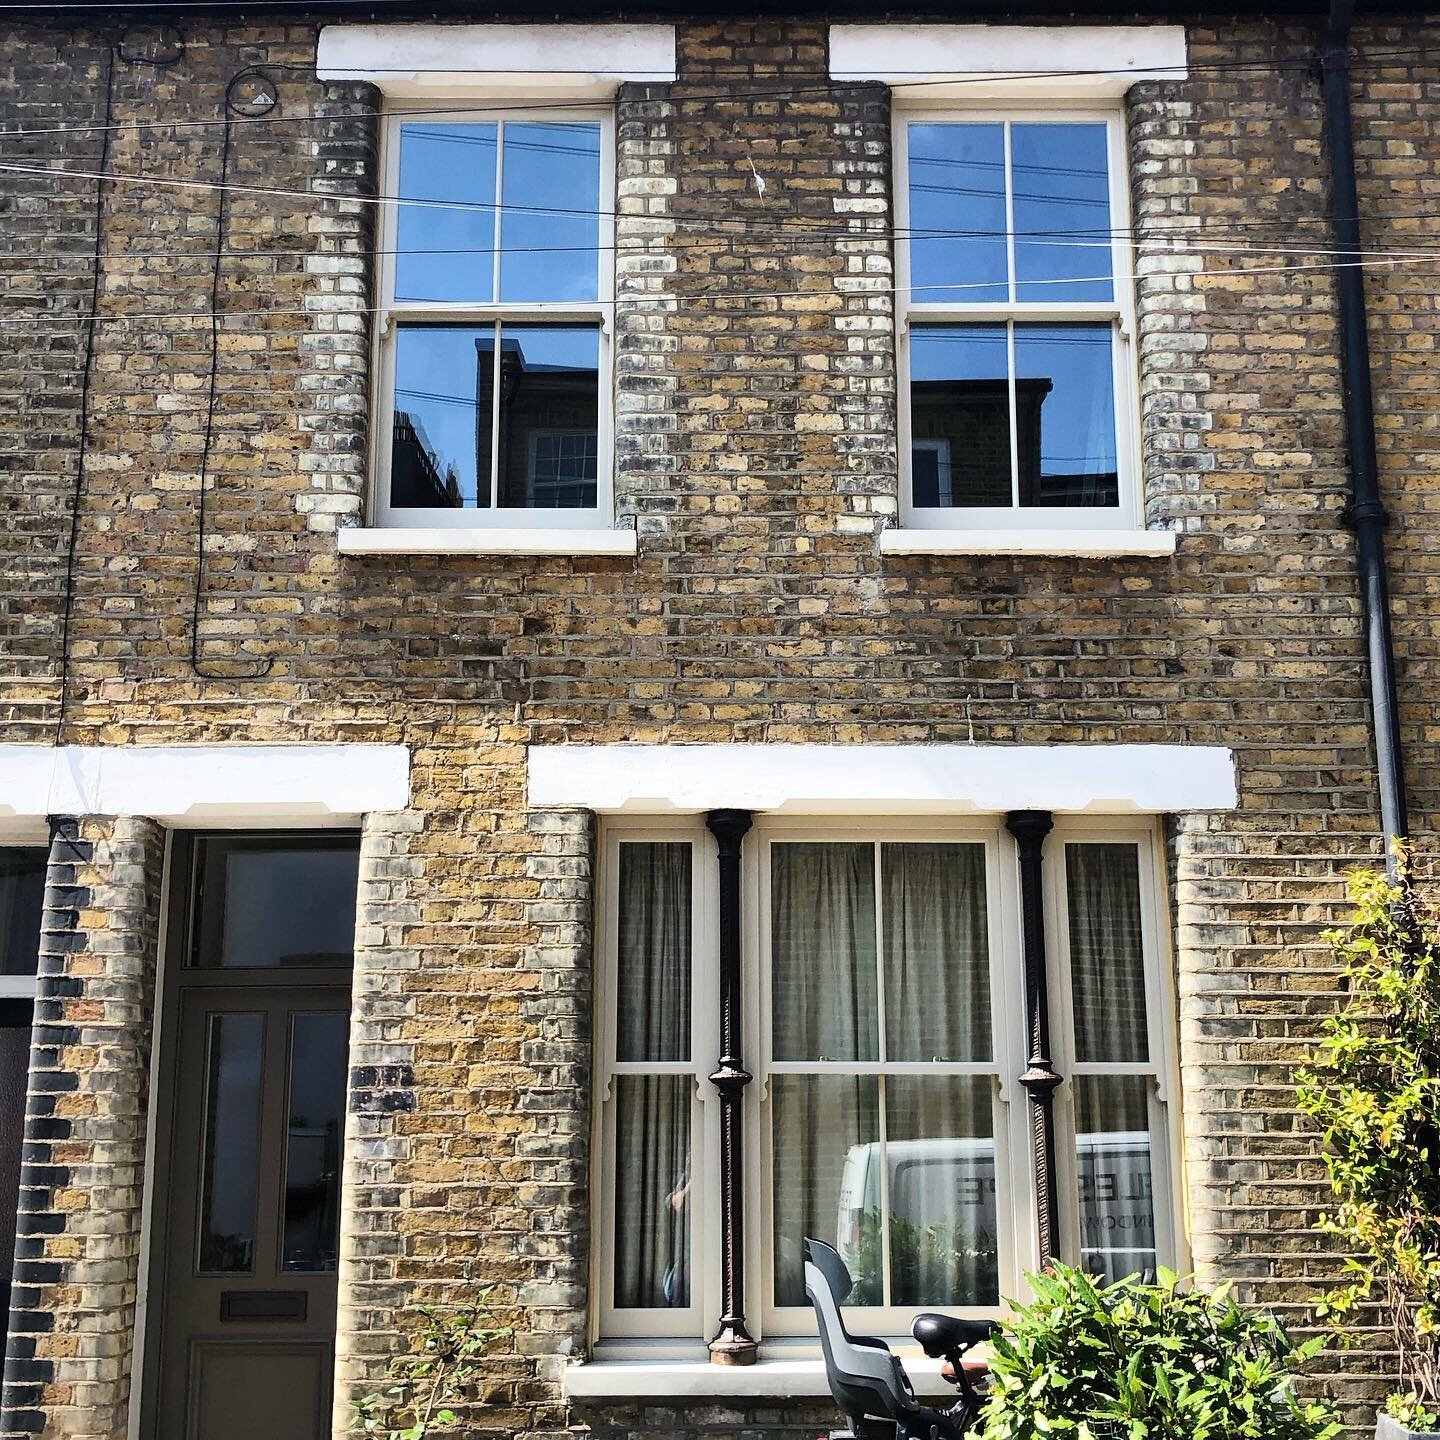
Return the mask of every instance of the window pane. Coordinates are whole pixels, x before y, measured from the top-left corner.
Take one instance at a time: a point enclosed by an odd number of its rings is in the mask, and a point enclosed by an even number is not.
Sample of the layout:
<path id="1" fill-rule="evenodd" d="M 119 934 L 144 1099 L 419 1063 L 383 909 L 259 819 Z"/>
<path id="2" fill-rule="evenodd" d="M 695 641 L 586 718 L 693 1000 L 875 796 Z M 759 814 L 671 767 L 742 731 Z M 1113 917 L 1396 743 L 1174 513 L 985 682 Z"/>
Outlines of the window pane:
<path id="1" fill-rule="evenodd" d="M 879 1058 L 873 847 L 869 844 L 788 843 L 772 845 L 772 1050 L 776 1060 L 874 1060 Z"/>
<path id="2" fill-rule="evenodd" d="M 910 124 L 908 131 L 911 302 L 994 303 L 1008 301 L 1004 149 L 1004 127 L 999 124 Z"/>
<path id="3" fill-rule="evenodd" d="M 979 844 L 885 844 L 882 849 L 887 1059 L 910 1061 L 975 1061 L 988 1059 L 992 1053 L 984 846 Z"/>
<path id="4" fill-rule="evenodd" d="M 598 326 L 505 325 L 502 330 L 499 435 L 499 504 L 506 507 L 565 508 L 595 508 L 597 497 L 600 332 Z"/>
<path id="5" fill-rule="evenodd" d="M 1011 155 L 1016 243 L 1017 300 L 1110 302 L 1113 298 L 1107 134 L 1105 124 L 1016 124 L 1011 126 Z"/>
<path id="6" fill-rule="evenodd" d="M 615 1305 L 624 1308 L 683 1308 L 690 1304 L 690 1185 L 690 1078 L 685 1076 L 642 1076 L 626 1074 L 615 1077 L 616 1121 L 615 1187 L 616 1191 Z"/>
<path id="7" fill-rule="evenodd" d="M 584 123 L 507 123 L 504 131 L 501 281 L 501 300 L 510 302 L 593 301 L 598 297 L 598 262 L 600 191 L 600 125 Z"/>
<path id="8" fill-rule="evenodd" d="M 886 1080 L 886 1148 L 889 1170 L 891 1302 L 896 1305 L 978 1306 L 999 1304 L 995 1154 L 991 1079 L 984 1077 L 889 1076 Z"/>
<path id="9" fill-rule="evenodd" d="M 1019 443 L 1020 503 L 1024 506 L 1113 507 L 1119 504 L 1112 367 L 1113 326 L 1100 325 L 1015 326 L 1016 410 Z"/>
<path id="10" fill-rule="evenodd" d="M 1148 1097 L 1148 1076 L 1078 1076 L 1075 1081 L 1082 1268 L 1113 1281 L 1137 1272 L 1153 1271 L 1157 1262 Z"/>
<path id="11" fill-rule="evenodd" d="M 203 1162 L 198 1267 L 202 1273 L 246 1273 L 253 1269 L 259 1160 L 260 1092 L 264 1037 L 264 1015 L 256 1013 L 210 1014 L 208 1028 Z"/>
<path id="12" fill-rule="evenodd" d="M 490 502 L 495 326 L 417 325 L 398 327 L 395 340 L 395 386 L 389 503 L 394 507 L 445 508 L 484 507 Z"/>
<path id="13" fill-rule="evenodd" d="M 342 1012 L 295 1014 L 291 1034 L 285 1173 L 282 1269 L 293 1272 L 328 1273 L 337 1269 L 342 1130 L 345 1105 L 348 1016 Z"/>
<path id="14" fill-rule="evenodd" d="M 912 454 L 912 503 L 917 507 L 1008 506 L 1012 505 L 1011 434 L 1008 379 L 1008 338 L 1005 326 L 919 326 L 911 329 L 910 378 Z"/>
<path id="15" fill-rule="evenodd" d="M 684 1061 L 690 1054 L 691 989 L 691 909 L 692 853 L 688 843 L 628 843 L 620 845 L 619 884 L 618 1006 L 616 1058 L 621 1061 Z"/>
<path id="16" fill-rule="evenodd" d="M 810 1236 L 836 1245 L 856 1282 L 850 1304 L 878 1304 L 881 1291 L 881 1255 L 872 1233 L 867 1240 L 867 1215 L 878 1216 L 881 1199 L 878 1112 L 878 1081 L 875 1077 L 775 1075 L 769 1084 L 773 1103 L 774 1304 L 785 1306 L 806 1305 L 803 1280 L 803 1240 Z"/>
<path id="17" fill-rule="evenodd" d="M 1144 959 L 1140 905 L 1138 850 L 1133 844 L 1070 844 L 1066 846 L 1069 943 L 1076 1058 L 1082 1062 L 1147 1062 L 1149 1058 Z"/>
<path id="18" fill-rule="evenodd" d="M 352 964 L 358 872 L 358 845 L 278 845 L 202 838 L 200 845 L 200 878 L 197 964 L 230 968 Z"/>
<path id="19" fill-rule="evenodd" d="M 14 1262 L 31 1035 L 32 1001 L 17 999 L 0 999 L 0 1314 L 8 1314 Z"/>
<path id="20" fill-rule="evenodd" d="M 397 301 L 455 301 L 486 302 L 493 298 L 496 162 L 496 124 L 490 123 L 425 122 L 404 123 L 400 128 L 399 196 L 409 199 L 444 203 L 398 205 L 395 297 Z"/>
<path id="21" fill-rule="evenodd" d="M 8 976 L 32 976 L 37 970 L 48 852 L 42 847 L 0 848 L 0 974 Z"/>

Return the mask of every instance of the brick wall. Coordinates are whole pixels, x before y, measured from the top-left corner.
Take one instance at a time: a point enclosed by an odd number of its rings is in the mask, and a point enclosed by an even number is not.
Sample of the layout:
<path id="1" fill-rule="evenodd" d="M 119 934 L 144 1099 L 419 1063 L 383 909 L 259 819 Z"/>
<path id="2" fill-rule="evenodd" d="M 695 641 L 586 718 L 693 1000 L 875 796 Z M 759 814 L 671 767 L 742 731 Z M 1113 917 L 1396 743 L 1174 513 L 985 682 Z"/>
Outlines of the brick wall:
<path id="1" fill-rule="evenodd" d="M 1346 488 L 1331 274 L 1294 256 L 1199 248 L 1140 264 L 1139 361 L 1149 521 L 1184 531 L 1174 561 L 880 558 L 875 536 L 897 513 L 887 97 L 879 88 L 827 85 L 823 25 L 779 22 L 684 25 L 679 84 L 625 88 L 618 109 L 617 504 L 641 536 L 639 559 L 338 558 L 328 527 L 359 518 L 366 435 L 370 207 L 317 197 L 375 192 L 373 93 L 313 81 L 314 25 L 195 21 L 175 65 L 117 64 L 113 119 L 112 166 L 160 179 L 216 179 L 226 81 L 244 65 L 267 65 L 280 84 L 279 124 L 232 127 L 230 177 L 302 195 L 232 195 L 224 269 L 199 676 L 189 663 L 218 197 L 208 190 L 109 183 L 83 508 L 76 554 L 66 739 L 79 742 L 403 740 L 416 754 L 411 809 L 368 825 L 357 974 L 341 1366 L 346 1384 L 364 1384 L 390 1349 L 396 1304 L 490 1282 L 517 1338 L 495 1366 L 485 1431 L 541 1437 L 566 1428 L 556 1372 L 584 1338 L 588 845 L 580 818 L 525 812 L 524 747 L 560 741 L 1183 741 L 1234 746 L 1242 785 L 1239 811 L 1176 825 L 1172 840 L 1192 1234 L 1199 1270 L 1295 1317 L 1335 1257 L 1307 1228 L 1319 1193 L 1316 1148 L 1288 1107 L 1292 1066 L 1336 986 L 1317 932 L 1334 914 L 1344 867 L 1375 850 L 1374 786 L 1350 540 L 1337 521 Z M 48 743 L 58 720 L 63 593 L 95 202 L 91 182 L 5 176 L 0 188 L 7 321 L 0 371 L 5 567 L 0 740 Z M 1313 32 L 1226 20 L 1191 27 L 1193 79 L 1137 86 L 1129 101 L 1137 231 L 1179 230 L 1211 243 L 1327 244 Z M 1436 304 L 1430 266 L 1369 269 L 1385 489 L 1392 505 L 1402 710 L 1411 753 L 1415 828 L 1428 844 L 1440 782 L 1431 753 Z M 1433 61 L 1361 65 L 1357 103 L 1368 243 L 1414 244 L 1440 160 Z M 0 66 L 3 127 L 92 122 L 102 112 L 109 32 L 13 27 Z M 4 158 L 89 168 L 97 135 L 0 138 Z M 1348 1400 L 1374 1396 L 1385 1369 L 1372 1344 L 1337 1358 L 1331 1383 Z M 679 1427 L 674 1414 L 579 1415 L 615 1436 Z M 1414 26 L 1361 31 L 1361 52 L 1434 44 Z M 756 1408 L 758 1433 L 788 1433 L 772 1409 Z M 70 1401 L 26 1391 L 52 1417 Z M 684 1422 L 724 1432 L 714 1412 Z"/>
<path id="2" fill-rule="evenodd" d="M 47 879 L 17 1227 L 17 1255 L 0 1415 L 0 1430 L 8 1437 L 40 1434 L 75 1440 L 123 1440 L 127 1433 L 135 1336 L 148 1094 L 164 837 L 161 828 L 143 819 L 60 821 L 52 840 Z"/>

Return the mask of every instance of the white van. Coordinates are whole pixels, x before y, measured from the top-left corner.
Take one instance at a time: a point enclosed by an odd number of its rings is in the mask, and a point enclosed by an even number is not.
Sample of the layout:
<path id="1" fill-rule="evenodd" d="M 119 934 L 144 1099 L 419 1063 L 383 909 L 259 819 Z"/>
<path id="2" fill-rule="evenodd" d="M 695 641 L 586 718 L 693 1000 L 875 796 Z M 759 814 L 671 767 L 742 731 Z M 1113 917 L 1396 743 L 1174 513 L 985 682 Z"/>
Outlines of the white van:
<path id="1" fill-rule="evenodd" d="M 914 1303 L 997 1304 L 989 1278 L 995 1273 L 996 1202 L 995 1147 L 992 1137 L 926 1139 L 889 1142 L 892 1275 L 900 1269 L 897 1238 L 930 1234 L 938 1244 L 949 1244 L 954 1258 L 945 1270 L 970 1269 L 979 1295 L 951 1299 L 931 1293 L 920 1297 Z M 1081 1265 L 1090 1273 L 1114 1279 L 1155 1269 L 1156 1259 L 1150 1136 L 1144 1131 L 1087 1133 L 1078 1137 L 1077 1158 L 1081 1227 Z M 864 1293 L 867 1272 L 875 1268 L 873 1236 L 867 1236 L 866 1216 L 874 1230 L 881 1208 L 881 1145 L 877 1142 L 849 1147 L 840 1184 L 835 1244 L 857 1281 L 856 1303 L 879 1303 Z M 911 1298 L 896 1294 L 894 1304 L 911 1304 Z"/>

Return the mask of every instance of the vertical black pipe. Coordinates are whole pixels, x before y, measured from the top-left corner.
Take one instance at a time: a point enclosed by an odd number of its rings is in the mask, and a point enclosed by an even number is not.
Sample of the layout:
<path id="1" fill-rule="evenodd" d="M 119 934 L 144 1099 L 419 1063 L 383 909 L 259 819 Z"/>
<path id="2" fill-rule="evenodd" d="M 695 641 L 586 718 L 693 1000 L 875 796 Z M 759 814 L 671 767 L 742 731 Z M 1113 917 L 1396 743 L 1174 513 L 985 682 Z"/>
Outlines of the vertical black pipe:
<path id="1" fill-rule="evenodd" d="M 1044 1265 L 1059 1255 L 1060 1245 L 1054 1138 L 1053 1095 L 1063 1078 L 1054 1070 L 1051 1055 L 1042 862 L 1044 840 L 1054 826 L 1051 814 L 1045 811 L 1027 810 L 1008 812 L 1005 825 L 1018 844 L 1021 922 L 1028 1035 L 1027 1069 L 1019 1078 L 1029 1097 L 1032 1160 L 1035 1190 L 1039 1265 Z"/>
<path id="2" fill-rule="evenodd" d="M 742 1094 L 752 1078 L 742 1063 L 741 908 L 740 870 L 742 841 L 752 825 L 751 813 L 741 810 L 718 810 L 707 813 L 706 823 L 718 845 L 720 1053 L 716 1071 L 709 1077 L 719 1093 L 721 1103 L 720 1194 L 723 1312 L 709 1350 L 712 1364 L 746 1365 L 755 1363 L 757 1346 L 748 1330 L 744 1313 L 743 1135 Z"/>
<path id="3" fill-rule="evenodd" d="M 1351 495 L 1342 517 L 1354 532 L 1369 678 L 1383 836 L 1391 877 L 1396 874 L 1396 861 L 1389 848 L 1394 840 L 1407 834 L 1408 827 L 1384 538 L 1388 515 L 1380 495 L 1350 95 L 1349 39 L 1355 0 L 1333 0 L 1320 58 L 1336 258 L 1336 284 Z"/>

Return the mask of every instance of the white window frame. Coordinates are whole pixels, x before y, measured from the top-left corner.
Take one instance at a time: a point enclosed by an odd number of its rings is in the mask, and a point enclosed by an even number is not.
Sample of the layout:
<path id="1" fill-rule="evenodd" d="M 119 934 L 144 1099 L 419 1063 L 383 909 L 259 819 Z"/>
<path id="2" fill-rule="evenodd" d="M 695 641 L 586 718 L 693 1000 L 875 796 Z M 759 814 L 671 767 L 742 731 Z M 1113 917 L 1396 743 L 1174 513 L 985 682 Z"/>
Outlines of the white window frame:
<path id="1" fill-rule="evenodd" d="M 699 817 L 603 816 L 598 851 L 592 1178 L 591 1341 L 595 1359 L 704 1359 L 722 1299 L 718 1202 L 720 1102 L 709 1079 L 718 1040 L 718 904 L 715 843 Z M 1160 1263 L 1183 1271 L 1189 1267 L 1184 1210 L 1177 1015 L 1159 825 L 1149 818 L 1059 817 L 1045 843 L 1044 880 L 1053 1059 L 1063 1079 L 1055 1109 L 1055 1148 L 1062 1254 L 1078 1258 L 1080 1235 L 1072 1078 L 1078 1073 L 1149 1073 L 1152 1077 L 1151 1115 L 1156 1245 Z M 1028 1098 L 1017 1080 L 1026 1063 L 1027 1035 L 1017 847 L 1000 816 L 881 818 L 758 816 L 744 841 L 742 866 L 743 1057 L 755 1077 L 744 1095 L 745 1253 L 746 1316 L 765 1359 L 818 1353 L 812 1311 L 773 1305 L 771 1077 L 792 1068 L 771 1058 L 769 960 L 770 846 L 787 840 L 985 844 L 994 1064 L 830 1063 L 827 1067 L 843 1073 L 996 1073 L 994 1112 L 998 1178 L 1003 1172 L 1011 1204 L 997 1208 L 1000 1305 L 956 1312 L 998 1317 L 1007 1298 L 1024 1294 L 1023 1274 L 1039 1265 Z M 665 1070 L 692 1075 L 697 1090 L 692 1111 L 692 1304 L 685 1310 L 618 1310 L 613 1305 L 614 1205 L 612 1080 L 617 1073 Z M 616 1065 L 618 846 L 623 842 L 690 842 L 693 862 L 691 1059 L 686 1063 Z M 1150 1053 L 1148 1065 L 1075 1064 L 1070 992 L 1065 843 L 1133 843 L 1138 849 Z M 905 1341 L 915 1307 L 846 1307 L 858 1327 Z"/>
<path id="2" fill-rule="evenodd" d="M 892 114 L 896 229 L 898 430 L 901 484 L 901 526 L 917 529 L 1035 531 L 1096 530 L 1133 531 L 1143 527 L 1141 484 L 1133 261 L 1128 236 L 1130 221 L 1129 168 L 1123 112 L 1117 103 L 966 107 L 951 101 L 929 105 L 915 101 L 896 106 Z M 1010 371 L 1014 371 L 1014 322 L 1056 323 L 1089 321 L 1113 326 L 1112 373 L 1119 505 L 1110 506 L 915 507 L 911 469 L 910 328 L 926 324 L 1006 325 L 1009 336 Z M 1102 123 L 1106 126 L 1112 236 L 1109 253 L 1114 289 L 1112 302 L 1055 301 L 965 302 L 959 290 L 951 301 L 911 303 L 911 248 L 905 238 L 910 221 L 908 126 L 913 123 L 1005 124 L 1006 128 L 1006 198 L 1010 294 L 1015 290 L 1015 238 L 1009 162 L 1009 124 L 1024 123 Z M 1018 436 L 1013 385 L 1010 390 L 1012 487 L 1016 484 Z"/>
<path id="3" fill-rule="evenodd" d="M 399 202 L 383 204 L 379 230 L 378 299 L 372 357 L 373 397 L 371 506 L 374 525 L 387 528 L 438 529 L 590 530 L 611 528 L 614 521 L 614 483 L 612 312 L 614 297 L 615 128 L 612 108 L 558 109 L 496 106 L 440 112 L 413 104 L 388 107 L 383 119 L 380 169 L 383 195 L 399 196 L 400 127 L 406 120 L 422 116 L 432 123 L 493 123 L 500 127 L 496 177 L 496 251 L 491 257 L 495 279 L 492 302 L 404 302 L 395 300 Z M 597 326 L 599 350 L 598 376 L 597 497 L 594 510 L 523 507 L 429 508 L 391 506 L 389 496 L 397 332 L 402 322 L 466 324 L 578 323 Z M 503 182 L 503 125 L 507 123 L 597 123 L 600 127 L 600 209 L 597 237 L 597 299 L 589 302 L 500 302 L 498 280 L 505 211 L 498 204 Z"/>

